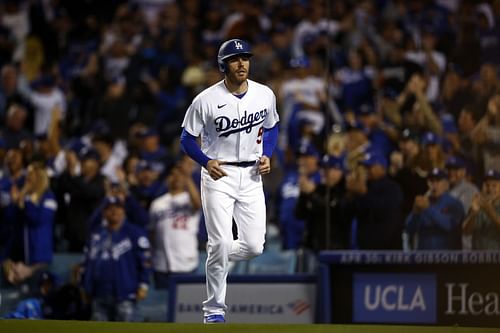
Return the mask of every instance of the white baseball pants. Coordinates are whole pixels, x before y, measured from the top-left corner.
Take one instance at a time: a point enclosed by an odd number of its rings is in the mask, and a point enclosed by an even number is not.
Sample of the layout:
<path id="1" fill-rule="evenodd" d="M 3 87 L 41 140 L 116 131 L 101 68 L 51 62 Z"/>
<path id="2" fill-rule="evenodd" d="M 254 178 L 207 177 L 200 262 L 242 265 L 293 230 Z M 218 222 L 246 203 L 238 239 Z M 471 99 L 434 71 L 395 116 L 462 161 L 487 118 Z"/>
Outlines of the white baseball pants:
<path id="1" fill-rule="evenodd" d="M 201 196 L 203 209 L 208 236 L 206 270 L 207 300 L 203 302 L 204 315 L 217 314 L 224 314 L 227 308 L 225 301 L 227 285 L 226 281 L 229 269 L 229 261 L 237 261 L 250 259 L 261 254 L 264 246 L 266 227 L 266 213 L 265 200 L 261 176 L 257 172 L 257 165 L 249 167 L 243 167 L 224 165 L 223 167 L 228 175 L 215 181 L 209 175 L 206 169 L 202 168 L 201 187 Z M 238 231 L 238 239 L 233 241 L 232 226 L 233 216 L 237 225 Z"/>

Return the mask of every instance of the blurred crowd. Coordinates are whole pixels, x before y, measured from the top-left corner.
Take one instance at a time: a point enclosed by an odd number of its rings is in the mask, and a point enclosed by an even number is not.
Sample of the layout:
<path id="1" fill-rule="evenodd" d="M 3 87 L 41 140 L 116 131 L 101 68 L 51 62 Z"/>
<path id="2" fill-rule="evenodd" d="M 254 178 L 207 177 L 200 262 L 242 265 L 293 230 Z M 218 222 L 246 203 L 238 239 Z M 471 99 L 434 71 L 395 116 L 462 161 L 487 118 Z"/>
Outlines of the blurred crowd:
<path id="1" fill-rule="evenodd" d="M 114 279 L 100 272 L 108 267 L 97 259 L 116 258 L 132 250 L 135 265 L 132 285 L 122 284 L 123 300 L 144 298 L 148 279 L 142 275 L 154 270 L 156 283 L 162 286 L 168 273 L 190 272 L 197 266 L 196 250 L 203 250 L 206 237 L 197 190 L 200 167 L 182 153 L 178 140 L 185 111 L 197 93 L 223 78 L 217 67 L 217 49 L 224 40 L 237 37 L 248 40 L 253 47 L 250 78 L 271 86 L 279 100 L 280 136 L 271 174 L 265 178 L 269 225 L 277 229 L 282 249 L 309 249 L 314 252 L 326 249 L 500 249 L 500 1 L 444 0 L 354 0 L 336 1 L 314 0 L 180 0 L 84 0 L 1 0 L 0 5 L 0 239 L 0 256 L 5 280 L 15 285 L 33 276 L 51 262 L 54 252 L 86 253 L 81 282 L 92 297 L 102 296 L 93 317 L 104 319 Z M 116 315 L 122 320 L 131 319 L 130 307 L 125 302 Z M 106 282 L 99 287 L 91 286 L 96 275 Z M 115 235 L 124 223 L 127 230 Z"/>

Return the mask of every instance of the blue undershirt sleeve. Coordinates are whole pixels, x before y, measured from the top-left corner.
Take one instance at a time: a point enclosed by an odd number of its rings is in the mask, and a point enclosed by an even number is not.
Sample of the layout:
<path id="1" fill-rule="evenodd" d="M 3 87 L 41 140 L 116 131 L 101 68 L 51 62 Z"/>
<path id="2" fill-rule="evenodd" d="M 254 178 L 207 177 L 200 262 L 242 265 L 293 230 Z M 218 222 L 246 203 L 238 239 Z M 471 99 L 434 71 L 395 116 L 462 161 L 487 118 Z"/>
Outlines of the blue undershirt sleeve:
<path id="1" fill-rule="evenodd" d="M 196 140 L 196 137 L 190 134 L 184 129 L 183 130 L 180 139 L 180 143 L 183 151 L 191 158 L 201 165 L 201 166 L 206 168 L 208 161 L 211 159 L 203 153 L 200 148 Z"/>
<path id="2" fill-rule="evenodd" d="M 267 156 L 267 157 L 271 158 L 278 141 L 278 132 L 279 124 L 276 124 L 275 126 L 269 129 L 264 128 L 263 139 L 263 155 Z"/>

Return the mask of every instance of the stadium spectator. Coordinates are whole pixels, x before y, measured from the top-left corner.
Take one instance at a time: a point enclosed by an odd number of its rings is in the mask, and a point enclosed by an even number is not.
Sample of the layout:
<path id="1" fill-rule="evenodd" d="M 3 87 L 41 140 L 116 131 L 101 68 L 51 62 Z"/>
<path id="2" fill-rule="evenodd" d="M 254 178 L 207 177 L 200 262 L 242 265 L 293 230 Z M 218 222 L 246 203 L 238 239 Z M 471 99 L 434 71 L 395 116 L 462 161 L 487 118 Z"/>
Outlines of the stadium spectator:
<path id="1" fill-rule="evenodd" d="M 57 206 L 54 195 L 49 187 L 49 179 L 44 166 L 38 163 L 32 163 L 27 168 L 26 180 L 22 188 L 18 190 L 17 187 L 13 187 L 11 193 L 12 202 L 15 206 L 17 219 L 13 234 L 9 235 L 14 239 L 7 259 L 3 263 L 4 273 L 8 282 L 12 284 L 17 285 L 26 282 L 38 272 L 52 262 L 53 253 L 53 227 L 55 213 Z"/>
<path id="2" fill-rule="evenodd" d="M 318 151 L 314 145 L 310 143 L 306 143 L 297 150 L 297 165 L 289 169 L 283 177 L 283 180 L 278 189 L 278 193 L 277 204 L 279 225 L 282 233 L 283 249 L 298 249 L 303 245 L 304 237 L 304 220 L 296 217 L 294 212 L 300 192 L 300 183 L 309 180 L 316 184 L 320 182 L 319 163 L 320 156 Z"/>
<path id="3" fill-rule="evenodd" d="M 402 210 L 403 217 L 407 216 L 413 208 L 414 200 L 417 195 L 423 195 L 427 190 L 427 172 L 420 163 L 419 157 L 422 148 L 419 143 L 420 139 L 419 135 L 410 129 L 407 128 L 402 131 L 399 143 L 399 151 L 395 151 L 391 156 L 389 173 L 400 186 L 404 195 Z"/>
<path id="4" fill-rule="evenodd" d="M 355 119 L 351 120 L 347 119 L 345 126 L 346 146 L 345 144 L 346 154 L 346 167 L 349 172 L 359 167 L 359 162 L 363 160 L 367 151 L 371 149 L 371 143 L 365 130 L 364 126 L 360 122 Z"/>
<path id="5" fill-rule="evenodd" d="M 334 73 L 334 81 L 339 92 L 339 104 L 344 111 L 345 112 L 355 112 L 364 104 L 370 103 L 373 99 L 373 88 L 374 68 L 369 65 L 363 52 L 359 49 L 354 49 L 349 51 L 348 58 L 348 65 L 339 69 Z"/>
<path id="6" fill-rule="evenodd" d="M 425 79 L 423 75 L 419 73 L 414 73 L 408 82 L 406 88 L 398 98 L 402 103 L 400 109 L 403 114 L 403 126 L 408 127 L 420 133 L 427 132 L 432 132 L 438 135 L 442 135 L 443 129 L 440 120 L 435 111 L 432 107 L 426 95 L 426 87 L 429 83 Z"/>
<path id="7" fill-rule="evenodd" d="M 92 308 L 92 320 L 101 321 L 134 321 L 137 317 L 137 302 L 146 299 L 150 277 L 151 261 L 150 245 L 145 232 L 129 223 L 126 218 L 124 206 L 120 198 L 107 196 L 105 199 L 103 215 L 106 223 L 98 227 L 88 238 L 82 270 L 82 286 L 86 300 L 91 302 Z"/>
<path id="8" fill-rule="evenodd" d="M 387 176 L 388 161 L 382 154 L 375 151 L 368 151 L 360 163 L 365 168 L 365 173 L 354 171 L 346 176 L 347 201 L 345 207 L 347 216 L 353 224 L 352 242 L 351 246 L 360 249 L 401 249 L 401 238 L 403 227 L 401 212 L 403 200 L 403 194 L 398 184 Z"/>
<path id="9" fill-rule="evenodd" d="M 344 160 L 338 157 L 325 155 L 321 162 L 322 166 L 321 173 L 322 175 L 321 182 L 317 184 L 309 179 L 303 178 L 299 181 L 300 193 L 295 208 L 295 214 L 297 218 L 305 221 L 304 240 L 305 247 L 317 252 L 330 249 L 348 249 L 350 245 L 350 225 L 345 216 L 343 208 L 345 193 Z"/>
<path id="10" fill-rule="evenodd" d="M 322 104 L 321 95 L 325 90 L 325 81 L 313 67 L 313 60 L 306 56 L 290 59 L 291 76 L 285 79 L 279 89 L 280 92 L 278 96 L 279 102 L 282 106 L 282 117 L 284 122 L 282 126 L 287 131 L 282 131 L 288 136 L 286 142 L 291 145 L 296 144 L 293 140 L 294 133 L 293 129 L 298 126 L 299 121 L 305 118 L 313 124 L 314 131 L 317 135 L 322 131 L 325 123 L 325 115 L 322 111 Z M 298 146 L 292 146 L 293 150 Z"/>
<path id="11" fill-rule="evenodd" d="M 73 252 L 81 252 L 84 246 L 90 231 L 88 220 L 105 195 L 105 178 L 99 173 L 100 161 L 99 154 L 94 149 L 84 148 L 79 153 L 79 157 L 74 151 L 67 151 L 66 156 L 66 161 L 67 167 L 65 171 L 59 178 L 56 190 L 59 197 L 65 198 L 65 210 L 66 215 L 64 219 L 64 236 L 68 243 L 68 251 Z"/>
<path id="12" fill-rule="evenodd" d="M 450 189 L 450 195 L 459 200 L 462 204 L 465 214 L 469 211 L 473 198 L 479 191 L 477 187 L 473 183 L 469 181 L 469 175 L 465 161 L 458 157 L 454 156 L 450 156 L 447 160 L 445 165 L 449 175 Z M 471 236 L 463 234 L 462 237 L 462 249 L 467 250 L 471 250 Z"/>
<path id="13" fill-rule="evenodd" d="M 487 112 L 481 119 L 473 130 L 472 133 L 472 138 L 473 142 L 480 146 L 483 154 L 482 158 L 485 170 L 494 168 L 500 164 L 500 150 L 498 145 L 500 137 L 500 93 L 496 93 L 489 98 L 487 106 Z"/>
<path id="14" fill-rule="evenodd" d="M 449 193 L 449 186 L 448 175 L 446 171 L 438 168 L 433 168 L 428 176 L 428 184 L 429 190 L 426 194 L 416 196 L 413 209 L 406 219 L 406 225 L 405 230 L 408 235 L 408 240 L 409 244 L 405 244 L 408 248 L 422 250 L 454 250 L 462 248 L 461 227 L 464 217 L 464 212 L 463 207 L 460 201 L 452 197 Z"/>
<path id="15" fill-rule="evenodd" d="M 32 82 L 30 86 L 23 92 L 28 101 L 33 105 L 34 113 L 34 134 L 46 134 L 49 128 L 52 116 L 52 112 L 56 108 L 60 110 L 60 116 L 63 120 L 66 114 L 67 104 L 66 97 L 61 89 L 56 86 L 56 76 L 49 74 L 44 74 Z"/>
<path id="16" fill-rule="evenodd" d="M 20 92 L 18 86 L 19 82 L 18 77 L 18 70 L 14 64 L 6 64 L 1 68 L 0 77 L 0 126 L 5 125 L 5 118 L 7 115 L 7 111 L 13 104 L 23 106 L 28 113 L 27 115 L 26 130 L 32 131 L 33 125 L 32 112 L 33 114 L 32 106 Z"/>
<path id="17" fill-rule="evenodd" d="M 499 60 L 500 54 L 500 29 L 497 22 L 498 18 L 498 12 L 496 17 L 491 5 L 487 3 L 479 3 L 476 7 L 478 31 L 478 35 L 480 45 L 481 63 L 490 63 L 494 64 L 498 71 L 500 64 Z"/>
<path id="18" fill-rule="evenodd" d="M 164 177 L 163 173 L 166 169 L 172 163 L 172 159 L 167 149 L 160 141 L 160 134 L 156 129 L 152 128 L 145 128 L 138 132 L 139 144 L 139 155 L 140 159 L 148 161 L 152 169 L 155 173 L 157 177 L 160 176 Z"/>
<path id="19" fill-rule="evenodd" d="M 166 185 L 161 181 L 157 172 L 153 168 L 152 163 L 147 160 L 140 160 L 137 164 L 136 168 L 136 172 L 137 184 L 130 186 L 129 191 L 147 212 L 148 212 L 152 201 L 162 195 L 167 191 Z"/>
<path id="20" fill-rule="evenodd" d="M 0 137 L 2 137 L 5 143 L 6 147 L 10 148 L 13 147 L 19 147 L 21 143 L 32 138 L 32 132 L 28 129 L 26 125 L 26 121 L 28 116 L 26 109 L 22 106 L 18 104 L 13 104 L 8 107 L 6 112 L 5 127 L 0 129 Z"/>
<path id="21" fill-rule="evenodd" d="M 68 320 L 89 320 L 89 314 L 88 308 L 83 303 L 78 286 L 71 282 L 61 284 L 60 277 L 49 271 L 44 271 L 39 274 L 37 285 L 38 288 L 31 297 L 24 299 L 17 304 L 15 310 L 4 315 L 3 318 L 8 319 L 45 319 Z"/>
<path id="22" fill-rule="evenodd" d="M 442 145 L 442 138 L 434 133 L 432 132 L 427 132 L 422 135 L 421 140 L 421 148 L 422 146 L 421 154 L 419 154 L 417 163 L 426 171 L 428 172 L 435 168 L 445 168 L 445 163 L 446 157 Z"/>
<path id="23" fill-rule="evenodd" d="M 123 141 L 117 140 L 105 129 L 102 133 L 93 133 L 91 137 L 92 146 L 98 154 L 100 159 L 100 172 L 109 182 L 119 182 L 117 173 L 128 153 L 125 145 Z"/>
<path id="24" fill-rule="evenodd" d="M 453 147 L 456 154 L 464 159 L 468 165 L 471 165 L 471 173 L 477 181 L 483 174 L 483 164 L 482 157 L 479 150 L 472 137 L 473 131 L 480 119 L 480 112 L 478 107 L 473 104 L 466 104 L 460 111 L 457 121 L 458 139 L 457 146 Z"/>
<path id="25" fill-rule="evenodd" d="M 470 209 L 462 226 L 464 234 L 472 235 L 472 249 L 477 250 L 496 250 L 500 249 L 500 172 L 494 169 L 490 169 L 486 173 L 482 191 L 474 196 Z"/>
<path id="26" fill-rule="evenodd" d="M 130 223 L 145 230 L 149 222 L 149 217 L 148 212 L 133 195 L 129 192 L 128 187 L 126 182 L 122 180 L 118 183 L 106 183 L 106 196 L 115 196 L 119 198 L 123 201 L 127 217 Z M 90 230 L 93 230 L 104 222 L 102 214 L 103 212 L 104 206 L 100 204 L 92 213 L 87 221 Z"/>
<path id="27" fill-rule="evenodd" d="M 127 92 L 126 79 L 124 76 L 118 76 L 110 79 L 106 87 L 105 94 L 98 99 L 94 118 L 102 121 L 109 126 L 109 135 L 117 139 L 124 139 L 127 137 L 128 129 L 131 126 L 133 118 L 132 114 L 132 103 L 130 94 Z"/>
<path id="28" fill-rule="evenodd" d="M 464 160 L 459 157 L 454 156 L 450 156 L 446 161 L 445 166 L 447 170 L 449 177 L 450 189 L 449 191 L 450 195 L 458 199 L 462 204 L 465 213 L 469 211 L 473 197 L 479 192 L 478 188 L 471 182 L 469 180 L 469 175 L 467 171 L 467 166 Z"/>
<path id="29" fill-rule="evenodd" d="M 194 272 L 198 266 L 199 257 L 198 246 L 198 235 L 201 213 L 201 200 L 199 191 L 191 176 L 191 170 L 184 165 L 180 163 L 171 168 L 166 177 L 168 192 L 153 201 L 150 208 L 150 227 L 152 234 L 153 260 L 155 284 L 155 288 L 168 288 L 168 276 L 178 274 Z"/>
<path id="30" fill-rule="evenodd" d="M 391 153 L 395 148 L 395 143 L 392 141 L 398 136 L 399 132 L 383 120 L 379 113 L 376 111 L 375 106 L 370 103 L 362 103 L 356 110 L 357 118 L 362 125 L 368 137 L 368 139 L 371 143 L 371 149 L 376 150 L 383 154 L 384 156 L 389 157 Z"/>

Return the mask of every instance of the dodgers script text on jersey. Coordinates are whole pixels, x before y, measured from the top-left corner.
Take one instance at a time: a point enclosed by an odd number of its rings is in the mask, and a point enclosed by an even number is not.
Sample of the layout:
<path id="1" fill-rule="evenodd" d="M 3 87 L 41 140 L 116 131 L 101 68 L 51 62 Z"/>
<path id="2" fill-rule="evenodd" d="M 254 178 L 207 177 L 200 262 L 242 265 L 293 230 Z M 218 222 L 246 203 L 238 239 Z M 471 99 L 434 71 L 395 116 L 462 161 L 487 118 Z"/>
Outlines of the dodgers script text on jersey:
<path id="1" fill-rule="evenodd" d="M 251 161 L 259 159 L 262 154 L 262 139 L 264 128 L 271 128 L 280 120 L 276 110 L 276 101 L 275 96 L 271 89 L 252 80 L 248 80 L 248 90 L 245 97 L 240 99 L 229 92 L 222 81 L 208 88 L 197 96 L 187 111 L 183 126 L 187 132 L 194 136 L 202 135 L 201 150 L 211 158 L 226 161 Z"/>

